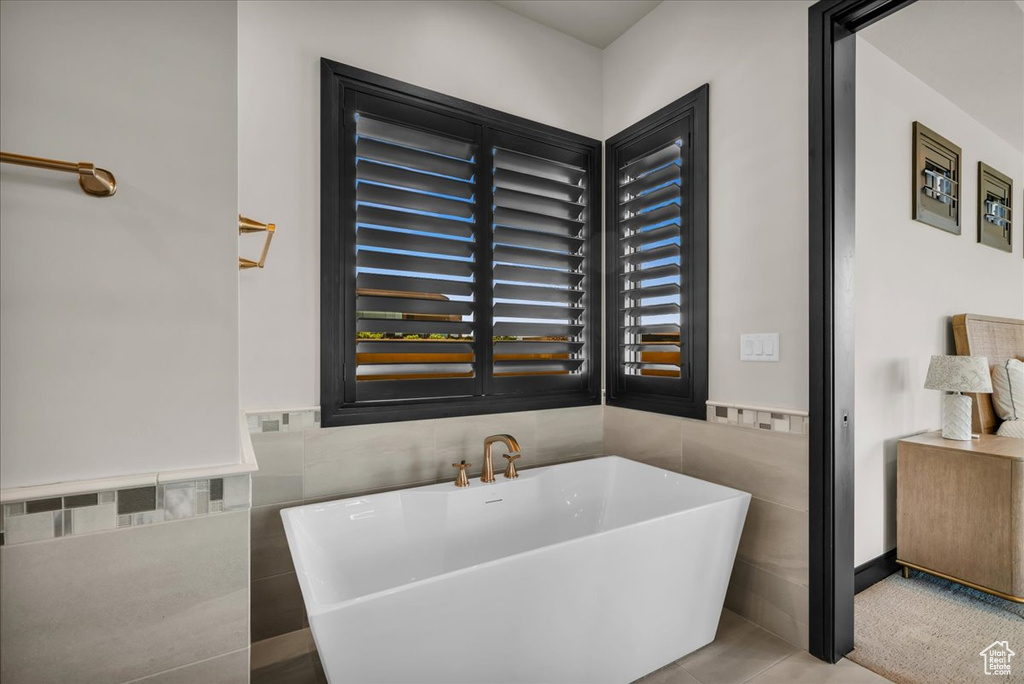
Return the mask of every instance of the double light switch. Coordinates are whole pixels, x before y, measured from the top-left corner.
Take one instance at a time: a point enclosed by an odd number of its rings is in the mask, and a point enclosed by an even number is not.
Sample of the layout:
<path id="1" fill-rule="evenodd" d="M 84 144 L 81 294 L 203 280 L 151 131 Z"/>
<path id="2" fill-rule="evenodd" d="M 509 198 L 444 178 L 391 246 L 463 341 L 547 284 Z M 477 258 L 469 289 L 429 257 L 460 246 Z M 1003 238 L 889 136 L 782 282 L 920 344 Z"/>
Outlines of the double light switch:
<path id="1" fill-rule="evenodd" d="M 740 361 L 779 362 L 779 333 L 759 333 L 757 334 L 742 334 L 740 341 Z"/>

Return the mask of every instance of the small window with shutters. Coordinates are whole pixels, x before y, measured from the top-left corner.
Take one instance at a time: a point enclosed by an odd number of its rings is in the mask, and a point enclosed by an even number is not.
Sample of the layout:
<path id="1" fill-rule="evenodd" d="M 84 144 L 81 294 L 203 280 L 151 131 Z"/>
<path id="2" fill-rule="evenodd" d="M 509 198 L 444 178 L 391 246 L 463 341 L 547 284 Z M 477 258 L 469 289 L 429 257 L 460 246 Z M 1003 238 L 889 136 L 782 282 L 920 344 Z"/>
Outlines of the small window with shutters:
<path id="1" fill-rule="evenodd" d="M 606 189 L 607 329 L 606 334 L 607 404 L 694 418 L 706 417 L 708 336 L 708 88 L 707 84 L 606 141 Z"/>
<path id="2" fill-rule="evenodd" d="M 600 243 L 599 142 L 322 59 L 321 392 L 325 426 L 573 406 L 599 402 Z"/>

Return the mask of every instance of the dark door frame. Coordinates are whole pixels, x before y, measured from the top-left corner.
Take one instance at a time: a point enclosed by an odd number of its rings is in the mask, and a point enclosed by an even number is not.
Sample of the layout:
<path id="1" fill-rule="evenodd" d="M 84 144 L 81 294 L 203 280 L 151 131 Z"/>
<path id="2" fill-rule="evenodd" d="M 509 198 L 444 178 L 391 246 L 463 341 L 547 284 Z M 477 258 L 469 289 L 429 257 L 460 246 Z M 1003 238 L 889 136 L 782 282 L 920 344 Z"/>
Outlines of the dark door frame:
<path id="1" fill-rule="evenodd" d="M 853 440 L 854 376 L 853 286 L 855 222 L 855 33 L 908 5 L 915 0 L 821 0 L 809 9 L 809 299 L 810 325 L 809 412 L 810 416 L 809 477 L 809 653 L 833 664 L 854 649 L 853 608 L 854 595 Z"/>

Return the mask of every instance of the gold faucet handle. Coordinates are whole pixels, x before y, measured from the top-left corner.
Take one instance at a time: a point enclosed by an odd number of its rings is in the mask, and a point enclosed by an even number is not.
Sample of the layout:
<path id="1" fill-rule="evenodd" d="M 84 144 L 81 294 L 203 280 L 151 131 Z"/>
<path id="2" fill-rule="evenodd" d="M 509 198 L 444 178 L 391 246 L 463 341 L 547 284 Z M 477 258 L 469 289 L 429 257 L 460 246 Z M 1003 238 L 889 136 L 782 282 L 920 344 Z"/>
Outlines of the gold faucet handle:
<path id="1" fill-rule="evenodd" d="M 459 469 L 459 472 L 454 483 L 456 487 L 465 487 L 469 486 L 469 481 L 465 470 L 472 465 L 464 460 L 459 463 L 453 463 L 452 466 Z"/>
<path id="2" fill-rule="evenodd" d="M 518 473 L 514 462 L 521 457 L 521 454 L 517 453 L 515 454 L 505 454 L 503 458 L 508 459 L 508 464 L 503 477 L 510 479 L 518 478 Z"/>

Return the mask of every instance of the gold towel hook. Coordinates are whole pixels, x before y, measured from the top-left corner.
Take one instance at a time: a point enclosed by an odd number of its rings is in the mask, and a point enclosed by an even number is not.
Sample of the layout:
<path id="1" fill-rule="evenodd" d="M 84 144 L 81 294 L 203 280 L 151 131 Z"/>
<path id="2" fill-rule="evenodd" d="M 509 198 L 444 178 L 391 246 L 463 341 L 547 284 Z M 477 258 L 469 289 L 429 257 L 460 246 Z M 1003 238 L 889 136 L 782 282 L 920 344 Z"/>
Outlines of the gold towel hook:
<path id="1" fill-rule="evenodd" d="M 253 268 L 263 268 L 265 263 L 272 239 L 276 229 L 276 225 L 272 223 L 268 224 L 264 224 L 243 216 L 239 214 L 239 234 L 243 234 L 257 232 L 266 232 L 267 234 L 261 255 L 258 261 L 254 261 L 246 258 L 239 257 L 239 270 Z"/>
<path id="2" fill-rule="evenodd" d="M 79 177 L 79 183 L 82 190 L 91 196 L 106 197 L 112 196 L 116 191 L 117 186 L 115 178 L 112 173 L 104 169 L 95 167 L 92 163 L 84 162 L 77 163 L 43 158 L 4 152 L 0 152 L 0 162 L 72 173 L 77 173 Z"/>

